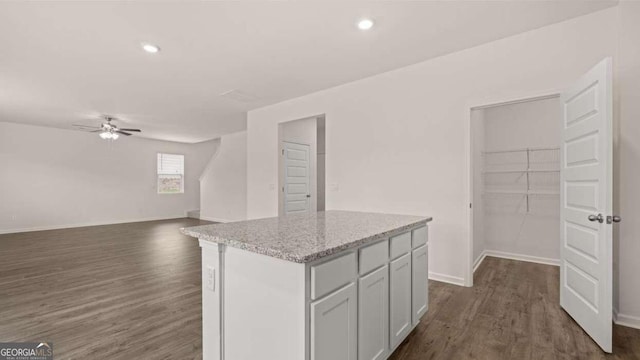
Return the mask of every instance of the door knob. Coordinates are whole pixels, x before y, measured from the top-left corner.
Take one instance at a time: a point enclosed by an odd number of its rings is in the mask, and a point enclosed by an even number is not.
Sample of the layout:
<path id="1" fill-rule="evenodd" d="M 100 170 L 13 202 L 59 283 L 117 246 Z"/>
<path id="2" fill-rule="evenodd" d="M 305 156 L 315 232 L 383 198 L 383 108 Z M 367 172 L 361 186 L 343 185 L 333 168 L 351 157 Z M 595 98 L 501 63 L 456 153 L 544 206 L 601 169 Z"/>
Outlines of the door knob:
<path id="1" fill-rule="evenodd" d="M 622 220 L 620 216 L 615 215 L 613 216 L 607 216 L 607 224 L 616 223 L 618 223 Z"/>
<path id="2" fill-rule="evenodd" d="M 604 219 L 603 215 L 601 214 L 596 215 L 598 216 L 594 215 L 590 215 L 588 216 L 588 220 L 593 222 L 598 221 L 599 223 L 603 223 Z"/>
<path id="3" fill-rule="evenodd" d="M 310 198 L 310 194 L 307 194 L 306 197 L 309 198 Z"/>

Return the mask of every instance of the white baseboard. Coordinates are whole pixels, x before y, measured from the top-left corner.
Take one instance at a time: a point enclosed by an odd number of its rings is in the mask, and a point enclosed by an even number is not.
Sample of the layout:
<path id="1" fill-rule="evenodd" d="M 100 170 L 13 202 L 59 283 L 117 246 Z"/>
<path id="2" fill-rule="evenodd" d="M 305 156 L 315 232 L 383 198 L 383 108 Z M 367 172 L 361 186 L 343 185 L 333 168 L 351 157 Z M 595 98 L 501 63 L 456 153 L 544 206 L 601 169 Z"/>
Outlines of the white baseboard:
<path id="1" fill-rule="evenodd" d="M 539 257 L 522 254 L 511 253 L 493 250 L 484 250 L 474 264 L 474 271 L 476 270 L 484 259 L 484 258 L 488 256 L 501 258 L 515 260 L 523 261 L 556 266 L 560 266 L 560 260 L 558 259 Z"/>
<path id="2" fill-rule="evenodd" d="M 483 251 L 474 262 L 473 267 L 473 271 L 474 273 L 481 264 L 486 257 L 486 251 Z"/>
<path id="3" fill-rule="evenodd" d="M 11 229 L 0 229 L 0 234 L 5 234 L 29 232 L 38 231 L 53 230 L 71 228 L 106 225 L 140 222 L 164 220 L 181 219 L 186 217 L 182 213 L 181 215 L 154 217 L 131 219 L 127 219 L 104 221 L 100 221 L 83 223 L 79 223 L 47 226 L 23 228 Z"/>
<path id="4" fill-rule="evenodd" d="M 220 218 L 208 217 L 200 215 L 200 220 L 213 221 L 211 222 L 223 223 L 234 222 L 234 220 L 222 219 Z"/>
<path id="5" fill-rule="evenodd" d="M 613 320 L 616 325 L 617 325 L 634 328 L 636 329 L 640 329 L 640 317 L 633 316 L 622 314 L 619 313 L 617 309 L 613 308 Z"/>
<path id="6" fill-rule="evenodd" d="M 200 210 L 198 209 L 194 209 L 196 210 L 189 210 L 185 211 L 185 217 L 189 218 L 200 219 Z"/>
<path id="7" fill-rule="evenodd" d="M 433 280 L 447 283 L 460 286 L 465 286 L 465 283 L 464 278 L 443 274 L 432 272 L 430 270 L 428 276 L 429 280 Z"/>

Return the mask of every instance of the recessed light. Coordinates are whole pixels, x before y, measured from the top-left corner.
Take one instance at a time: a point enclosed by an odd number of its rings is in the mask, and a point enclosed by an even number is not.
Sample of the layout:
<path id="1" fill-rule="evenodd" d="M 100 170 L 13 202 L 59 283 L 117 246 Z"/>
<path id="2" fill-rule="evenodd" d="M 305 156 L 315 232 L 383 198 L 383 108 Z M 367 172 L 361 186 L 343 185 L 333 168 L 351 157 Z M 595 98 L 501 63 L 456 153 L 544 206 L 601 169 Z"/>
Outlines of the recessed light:
<path id="1" fill-rule="evenodd" d="M 147 43 L 142 43 L 141 45 L 144 51 L 148 52 L 149 53 L 158 53 L 160 50 L 161 49 L 157 46 L 153 44 Z"/>
<path id="2" fill-rule="evenodd" d="M 361 19 L 357 24 L 357 25 L 360 30 L 368 30 L 372 28 L 374 24 L 374 22 L 370 19 Z"/>

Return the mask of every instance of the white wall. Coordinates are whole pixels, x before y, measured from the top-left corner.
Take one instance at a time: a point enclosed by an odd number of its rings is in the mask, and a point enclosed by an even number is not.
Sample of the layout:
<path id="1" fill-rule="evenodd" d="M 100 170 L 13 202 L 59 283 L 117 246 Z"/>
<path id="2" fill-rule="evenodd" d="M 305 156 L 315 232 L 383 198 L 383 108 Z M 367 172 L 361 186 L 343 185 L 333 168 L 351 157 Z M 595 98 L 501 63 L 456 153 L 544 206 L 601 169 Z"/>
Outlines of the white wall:
<path id="1" fill-rule="evenodd" d="M 165 218 L 184 217 L 186 211 L 198 209 L 200 201 L 199 176 L 214 150 L 214 143 L 187 144 L 143 139 L 135 137 L 123 138 L 111 143 L 101 139 L 95 134 L 82 132 L 0 122 L 0 232 L 8 232 Z M 185 194 L 157 194 L 157 152 L 185 154 Z"/>
<path id="2" fill-rule="evenodd" d="M 614 78 L 617 85 L 613 90 L 618 92 L 619 107 L 618 105 L 619 133 L 615 154 L 619 156 L 615 165 L 614 183 L 618 185 L 617 198 L 613 205 L 624 220 L 614 227 L 614 238 L 617 234 L 618 242 L 614 244 L 614 257 L 619 265 L 614 268 L 614 284 L 618 297 L 613 301 L 618 313 L 618 322 L 640 328 L 640 260 L 640 224 L 637 220 L 640 216 L 640 150 L 640 2 L 622 1 L 619 6 L 621 31 L 620 42 L 620 55 L 616 65 Z"/>
<path id="3" fill-rule="evenodd" d="M 487 151 L 496 150 L 523 148 L 560 147 L 562 117 L 560 101 L 558 97 L 484 108 L 485 140 L 485 147 Z"/>
<path id="4" fill-rule="evenodd" d="M 240 221 L 246 219 L 246 152 L 247 148 L 246 137 L 246 131 L 223 135 L 219 140 L 218 150 L 212 158 L 201 178 L 201 210 L 200 215 L 201 219 L 220 222 Z"/>
<path id="5" fill-rule="evenodd" d="M 560 260 L 560 195 L 529 195 L 528 210 L 526 196 L 519 194 L 487 194 L 484 199 L 486 205 L 484 214 L 484 250 L 501 252 L 511 256 L 536 258 L 540 261 L 555 263 Z M 495 151 L 528 148 L 556 148 L 560 146 L 562 117 L 561 107 L 559 97 L 491 107 L 483 109 L 484 139 L 484 151 Z M 527 191 L 527 173 L 500 173 L 483 175 L 474 181 L 486 180 L 484 189 L 495 190 L 510 190 Z M 519 169 L 527 168 L 527 152 L 486 154 L 483 158 L 485 169 L 494 170 L 498 168 Z M 529 173 L 529 184 L 533 190 L 560 192 L 559 173 L 544 173 Z M 531 152 L 531 169 L 559 169 L 559 151 Z"/>
<path id="6" fill-rule="evenodd" d="M 618 8 L 612 8 L 379 75 L 253 111 L 248 112 L 248 218 L 254 218 L 278 215 L 278 194 L 270 185 L 277 182 L 277 126 L 279 122 L 321 114 L 326 115 L 327 209 L 344 209 L 434 216 L 434 220 L 430 227 L 430 271 L 432 277 L 462 283 L 469 270 L 467 251 L 469 232 L 469 129 L 470 107 L 485 104 L 528 97 L 564 88 L 603 58 L 616 54 Z"/>
<path id="7" fill-rule="evenodd" d="M 313 118 L 301 119 L 287 122 L 280 124 L 280 150 L 284 149 L 284 142 L 288 142 L 300 144 L 309 145 L 310 152 L 309 155 L 309 176 L 310 208 L 313 212 L 317 207 L 317 120 L 314 116 Z M 281 189 L 284 185 L 284 164 L 282 156 L 279 156 L 279 183 L 278 188 Z M 284 215 L 284 193 L 280 190 L 279 209 L 278 214 Z"/>

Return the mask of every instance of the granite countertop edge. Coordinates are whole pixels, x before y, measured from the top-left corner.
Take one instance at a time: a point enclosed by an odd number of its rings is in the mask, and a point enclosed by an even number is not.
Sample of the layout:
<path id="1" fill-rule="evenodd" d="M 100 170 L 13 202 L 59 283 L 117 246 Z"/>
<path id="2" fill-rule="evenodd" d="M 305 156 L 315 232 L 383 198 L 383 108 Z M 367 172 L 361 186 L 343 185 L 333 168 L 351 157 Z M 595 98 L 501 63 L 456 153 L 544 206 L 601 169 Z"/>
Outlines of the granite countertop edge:
<path id="1" fill-rule="evenodd" d="M 181 228 L 180 232 L 186 235 L 200 239 L 205 241 L 228 246 L 256 253 L 297 263 L 308 263 L 330 256 L 339 252 L 359 247 L 368 243 L 372 243 L 387 237 L 394 233 L 408 230 L 420 225 L 425 225 L 432 220 L 432 217 L 426 217 L 422 219 L 403 226 L 397 227 L 381 233 L 376 234 L 344 244 L 320 251 L 305 255 L 298 255 L 248 243 L 235 241 L 231 239 L 206 234 L 201 232 L 190 230 L 187 228 Z"/>

